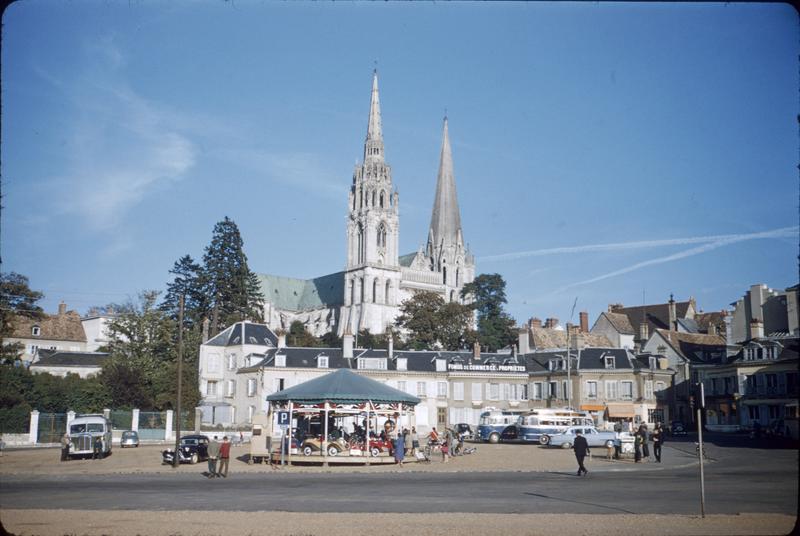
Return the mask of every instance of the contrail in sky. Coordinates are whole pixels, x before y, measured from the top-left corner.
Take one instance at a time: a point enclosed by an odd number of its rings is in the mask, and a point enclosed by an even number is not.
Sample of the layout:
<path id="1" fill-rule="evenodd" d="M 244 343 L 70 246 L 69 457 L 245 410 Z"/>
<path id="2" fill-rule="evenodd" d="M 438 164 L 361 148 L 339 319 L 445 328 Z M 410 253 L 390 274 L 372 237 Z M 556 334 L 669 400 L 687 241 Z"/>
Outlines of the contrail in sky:
<path id="1" fill-rule="evenodd" d="M 800 230 L 799 226 L 794 226 L 753 233 L 681 238 L 615 243 L 561 247 L 517 252 L 479 257 L 479 262 L 486 262 L 515 260 L 525 258 L 560 254 L 581 253 L 603 251 L 617 251 L 681 245 L 701 244 L 714 245 L 711 249 L 733 243 L 750 240 L 770 238 L 795 237 Z M 709 249 L 693 248 L 686 252 L 698 250 L 683 257 L 701 253 Z"/>
<path id="2" fill-rule="evenodd" d="M 769 238 L 796 237 L 800 231 L 800 227 L 794 226 L 755 233 L 732 235 L 725 235 L 714 237 L 705 237 L 714 239 L 709 243 L 672 254 L 647 260 L 585 280 L 569 284 L 556 290 L 551 294 L 557 294 L 574 287 L 592 283 L 634 271 L 645 267 L 677 260 L 707 252 L 724 246 L 744 241 Z"/>

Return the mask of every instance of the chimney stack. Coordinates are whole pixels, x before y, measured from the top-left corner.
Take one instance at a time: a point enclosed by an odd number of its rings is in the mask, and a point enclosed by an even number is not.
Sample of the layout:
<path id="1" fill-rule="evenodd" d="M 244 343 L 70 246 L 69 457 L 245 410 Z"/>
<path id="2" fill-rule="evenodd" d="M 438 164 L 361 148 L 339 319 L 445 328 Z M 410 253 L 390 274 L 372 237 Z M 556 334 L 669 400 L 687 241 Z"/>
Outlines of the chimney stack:
<path id="1" fill-rule="evenodd" d="M 473 357 L 477 359 L 480 358 L 481 352 L 480 342 L 476 341 L 473 346 Z"/>
<path id="2" fill-rule="evenodd" d="M 393 359 L 394 348 L 393 345 L 393 335 L 391 329 L 387 329 L 388 345 L 388 355 L 389 359 Z"/>
<path id="3" fill-rule="evenodd" d="M 281 349 L 286 347 L 286 331 L 282 329 L 281 329 L 277 331 L 278 341 L 278 349 Z"/>
<path id="4" fill-rule="evenodd" d="M 348 325 L 345 331 L 342 338 L 343 342 L 343 358 L 353 358 L 353 351 L 354 337 Z"/>
<path id="5" fill-rule="evenodd" d="M 583 311 L 579 313 L 580 323 L 580 331 L 584 333 L 588 333 L 589 332 L 589 328 L 588 323 L 589 325 L 588 316 L 588 312 L 584 311 Z"/>
<path id="6" fill-rule="evenodd" d="M 675 303 L 672 293 L 668 304 L 669 308 L 669 330 L 677 331 L 677 322 L 676 301 Z"/>
<path id="7" fill-rule="evenodd" d="M 608 307 L 608 313 L 612 313 L 624 308 L 624 305 L 620 303 L 615 303 L 617 304 L 609 304 Z"/>
<path id="8" fill-rule="evenodd" d="M 643 321 L 640 325 L 640 337 L 639 337 L 641 341 L 646 341 L 649 337 L 649 327 L 647 322 Z"/>
<path id="9" fill-rule="evenodd" d="M 529 333 L 527 328 L 521 328 L 518 333 L 518 343 L 519 353 L 523 355 L 530 353 L 529 338 Z"/>
<path id="10" fill-rule="evenodd" d="M 762 322 L 757 318 L 753 318 L 750 323 L 751 339 L 759 339 L 764 337 L 764 326 Z"/>
<path id="11" fill-rule="evenodd" d="M 63 301 L 59 303 L 58 310 L 58 315 L 62 316 L 66 314 L 67 310 L 67 306 L 66 305 Z"/>
<path id="12" fill-rule="evenodd" d="M 529 324 L 531 328 L 540 328 L 542 327 L 542 323 L 540 319 L 536 317 L 534 317 L 529 320 Z"/>

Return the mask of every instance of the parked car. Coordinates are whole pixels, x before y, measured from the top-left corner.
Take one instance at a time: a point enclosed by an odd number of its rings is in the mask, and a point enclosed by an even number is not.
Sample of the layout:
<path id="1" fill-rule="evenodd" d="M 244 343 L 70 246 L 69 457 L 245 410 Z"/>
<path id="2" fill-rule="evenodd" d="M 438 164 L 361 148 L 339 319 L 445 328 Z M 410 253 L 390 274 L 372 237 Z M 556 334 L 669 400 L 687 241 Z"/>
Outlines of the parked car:
<path id="1" fill-rule="evenodd" d="M 181 463 L 187 463 L 194 464 L 208 459 L 208 452 L 209 438 L 205 435 L 189 435 L 181 437 L 178 456 Z M 162 463 L 167 464 L 172 464 L 174 459 L 175 454 L 174 449 L 167 449 L 162 452 Z"/>
<path id="2" fill-rule="evenodd" d="M 472 439 L 473 437 L 473 431 L 468 423 L 457 423 L 454 428 L 455 431 L 459 438 L 463 440 Z"/>
<path id="3" fill-rule="evenodd" d="M 580 430 L 582 434 L 586 439 L 589 447 L 613 447 L 617 437 L 615 432 L 611 431 L 599 431 L 593 427 L 577 427 L 573 426 L 567 428 L 564 432 L 551 435 L 548 434 L 548 445 L 568 449 L 573 446 L 576 434 L 576 431 Z"/>
<path id="4" fill-rule="evenodd" d="M 672 421 L 670 425 L 670 435 L 675 436 L 683 436 L 687 435 L 687 430 L 684 424 L 680 421 Z"/>
<path id="5" fill-rule="evenodd" d="M 123 431 L 121 436 L 120 445 L 121 448 L 130 447 L 138 447 L 140 443 L 139 440 L 138 432 L 134 431 Z"/>

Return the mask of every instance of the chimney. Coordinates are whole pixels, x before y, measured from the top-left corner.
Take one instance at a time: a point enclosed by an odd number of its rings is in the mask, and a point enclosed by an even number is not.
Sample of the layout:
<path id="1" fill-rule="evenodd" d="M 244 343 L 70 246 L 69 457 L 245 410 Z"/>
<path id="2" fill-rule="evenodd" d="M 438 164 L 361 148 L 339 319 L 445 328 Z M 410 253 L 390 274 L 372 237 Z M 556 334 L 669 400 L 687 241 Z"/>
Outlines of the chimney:
<path id="1" fill-rule="evenodd" d="M 649 327 L 647 322 L 643 321 L 640 325 L 640 337 L 639 337 L 641 341 L 646 341 L 649 337 Z"/>
<path id="2" fill-rule="evenodd" d="M 348 325 L 345 331 L 342 338 L 343 342 L 343 358 L 353 358 L 353 341 L 354 337 Z"/>
<path id="3" fill-rule="evenodd" d="M 718 329 L 715 323 L 709 323 L 707 331 L 708 335 L 718 335 Z"/>
<path id="4" fill-rule="evenodd" d="M 577 350 L 583 350 L 586 346 L 586 336 L 582 331 L 576 330 L 571 337 L 571 347 Z"/>
<path id="5" fill-rule="evenodd" d="M 588 312 L 584 311 L 579 313 L 580 325 L 580 331 L 584 333 L 588 333 L 589 331 Z"/>
<path id="6" fill-rule="evenodd" d="M 519 353 L 523 355 L 530 353 L 529 338 L 529 333 L 527 328 L 521 328 L 518 333 L 518 343 Z"/>
<path id="7" fill-rule="evenodd" d="M 534 317 L 529 320 L 529 324 L 531 328 L 541 328 L 542 324 L 541 319 L 537 318 L 538 317 Z"/>
<path id="8" fill-rule="evenodd" d="M 394 348 L 393 345 L 393 335 L 391 331 L 391 329 L 387 329 L 388 343 L 388 355 L 389 359 L 393 359 Z"/>
<path id="9" fill-rule="evenodd" d="M 609 304 L 608 307 L 608 313 L 612 313 L 624 308 L 624 305 L 620 303 L 615 303 L 617 304 Z"/>
<path id="10" fill-rule="evenodd" d="M 668 304 L 669 308 L 669 330 L 677 331 L 677 322 L 676 303 L 674 300 L 672 293 Z"/>
<path id="11" fill-rule="evenodd" d="M 764 337 L 764 327 L 762 322 L 757 318 L 753 318 L 750 323 L 751 339 L 759 339 Z"/>
<path id="12" fill-rule="evenodd" d="M 202 326 L 202 342 L 205 343 L 209 338 L 209 333 L 210 321 L 207 317 L 203 319 Z"/>
<path id="13" fill-rule="evenodd" d="M 278 330 L 277 329 L 278 343 L 278 349 L 281 349 L 286 347 L 286 331 L 282 329 Z"/>
<path id="14" fill-rule="evenodd" d="M 476 341 L 473 346 L 473 357 L 477 359 L 480 358 L 481 352 L 480 342 Z"/>
<path id="15" fill-rule="evenodd" d="M 555 328 L 558 324 L 558 318 L 551 317 L 546 319 L 544 327 L 547 328 L 551 328 L 549 329 Z"/>
<path id="16" fill-rule="evenodd" d="M 58 315 L 61 316 L 65 315 L 67 311 L 67 307 L 65 303 L 63 301 L 59 303 L 58 310 Z"/>

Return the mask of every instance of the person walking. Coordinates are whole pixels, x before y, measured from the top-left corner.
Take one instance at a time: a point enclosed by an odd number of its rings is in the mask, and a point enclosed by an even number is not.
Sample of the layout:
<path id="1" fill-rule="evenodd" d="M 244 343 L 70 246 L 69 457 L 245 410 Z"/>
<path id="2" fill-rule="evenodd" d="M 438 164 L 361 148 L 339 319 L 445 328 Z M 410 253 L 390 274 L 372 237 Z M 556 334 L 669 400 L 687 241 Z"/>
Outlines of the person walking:
<path id="1" fill-rule="evenodd" d="M 61 461 L 63 462 L 69 460 L 69 450 L 70 440 L 68 434 L 64 433 L 61 439 Z"/>
<path id="2" fill-rule="evenodd" d="M 441 442 L 441 446 L 442 462 L 447 464 L 449 456 L 449 432 L 446 432 Z M 435 431 L 435 427 L 433 430 Z"/>
<path id="3" fill-rule="evenodd" d="M 217 476 L 217 460 L 219 456 L 220 450 L 220 444 L 218 440 L 218 436 L 214 436 L 212 440 L 209 442 L 208 451 L 208 478 L 213 478 Z"/>
<path id="4" fill-rule="evenodd" d="M 419 440 L 417 432 L 415 427 L 413 425 L 411 431 L 410 437 L 411 435 L 412 447 L 412 455 L 415 455 L 419 448 Z"/>
<path id="5" fill-rule="evenodd" d="M 658 422 L 654 430 L 652 435 L 654 455 L 657 463 L 661 463 L 661 459 L 662 447 L 665 435 L 660 422 Z"/>
<path id="6" fill-rule="evenodd" d="M 223 437 L 223 442 L 220 447 L 219 456 L 219 465 L 217 473 L 217 476 L 226 477 L 228 472 L 231 444 L 227 435 Z"/>
<path id="7" fill-rule="evenodd" d="M 586 439 L 582 434 L 580 430 L 576 430 L 576 436 L 574 442 L 573 448 L 578 464 L 577 476 L 586 475 L 588 472 L 584 465 L 584 460 L 586 455 L 590 454 L 588 443 Z"/>
<path id="8" fill-rule="evenodd" d="M 404 456 L 411 456 L 413 448 L 413 444 L 411 434 L 408 429 L 403 429 L 403 438 L 405 453 L 404 451 Z"/>

